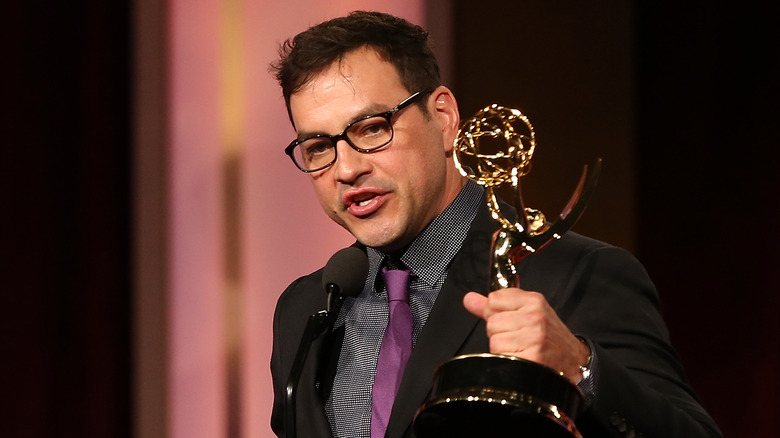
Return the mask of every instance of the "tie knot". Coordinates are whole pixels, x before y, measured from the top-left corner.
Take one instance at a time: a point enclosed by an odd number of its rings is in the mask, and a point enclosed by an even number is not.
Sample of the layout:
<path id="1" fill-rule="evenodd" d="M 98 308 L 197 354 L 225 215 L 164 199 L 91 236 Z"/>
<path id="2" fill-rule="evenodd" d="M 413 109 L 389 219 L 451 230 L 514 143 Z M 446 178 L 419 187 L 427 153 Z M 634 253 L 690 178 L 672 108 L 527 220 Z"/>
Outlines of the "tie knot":
<path id="1" fill-rule="evenodd" d="M 412 275 L 410 270 L 392 269 L 385 267 L 383 267 L 382 272 L 388 294 L 389 301 L 401 301 L 408 302 L 409 298 L 409 288 Z"/>

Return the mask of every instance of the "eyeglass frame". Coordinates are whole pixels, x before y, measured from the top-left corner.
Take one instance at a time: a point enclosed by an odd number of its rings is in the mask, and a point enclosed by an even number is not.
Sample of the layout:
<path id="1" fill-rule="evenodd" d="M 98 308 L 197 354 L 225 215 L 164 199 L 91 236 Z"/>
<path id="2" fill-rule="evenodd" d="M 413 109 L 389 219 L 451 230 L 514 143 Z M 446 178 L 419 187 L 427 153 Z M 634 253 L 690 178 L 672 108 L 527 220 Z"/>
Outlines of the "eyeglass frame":
<path id="1" fill-rule="evenodd" d="M 394 115 L 412 104 L 417 100 L 430 92 L 419 91 L 412 94 L 390 110 L 362 117 L 349 123 L 341 133 L 336 135 L 320 134 L 316 134 L 301 140 L 294 140 L 283 150 L 291 159 L 298 169 L 305 173 L 311 173 L 320 171 L 331 167 L 336 161 L 338 157 L 337 146 L 338 142 L 343 139 L 347 144 L 355 150 L 361 153 L 368 153 L 379 150 L 391 143 L 394 138 L 394 131 L 392 119 Z M 346 133 L 354 125 L 369 119 L 379 117 L 386 119 L 390 127 L 391 133 L 390 139 L 381 145 L 370 148 L 361 148 L 352 143 Z M 333 143 L 334 151 L 334 156 L 332 161 L 321 167 L 314 169 L 305 169 L 295 160 L 294 153 L 294 149 L 299 145 L 307 141 L 318 138 L 327 138 Z"/>

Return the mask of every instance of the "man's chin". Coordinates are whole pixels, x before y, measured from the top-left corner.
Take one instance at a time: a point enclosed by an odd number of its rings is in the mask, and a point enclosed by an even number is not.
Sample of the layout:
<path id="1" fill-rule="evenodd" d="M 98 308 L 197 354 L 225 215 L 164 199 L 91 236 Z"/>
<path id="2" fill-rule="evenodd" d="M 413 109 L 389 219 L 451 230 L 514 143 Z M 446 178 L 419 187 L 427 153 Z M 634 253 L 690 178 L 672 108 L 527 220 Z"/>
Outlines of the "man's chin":
<path id="1" fill-rule="evenodd" d="M 384 235 L 380 237 L 368 235 L 369 236 L 356 236 L 358 241 L 365 246 L 374 248 L 386 254 L 392 254 L 400 252 L 408 246 L 410 242 L 409 242 L 397 235 L 390 236 Z"/>
<path id="2" fill-rule="evenodd" d="M 353 236 L 355 236 L 358 241 L 365 246 L 375 248 L 383 252 L 387 252 L 387 250 L 395 247 L 395 241 L 398 240 L 394 233 L 388 233 L 386 229 L 379 232 L 372 230 L 348 229 Z"/>

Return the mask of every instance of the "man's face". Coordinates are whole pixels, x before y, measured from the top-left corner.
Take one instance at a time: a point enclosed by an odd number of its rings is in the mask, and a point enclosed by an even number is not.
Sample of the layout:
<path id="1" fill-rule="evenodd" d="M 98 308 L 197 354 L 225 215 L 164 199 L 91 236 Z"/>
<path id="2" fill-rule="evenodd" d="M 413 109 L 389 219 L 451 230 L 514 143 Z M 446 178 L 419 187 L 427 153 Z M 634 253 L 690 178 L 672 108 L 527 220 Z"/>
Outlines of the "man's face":
<path id="1" fill-rule="evenodd" d="M 428 118 L 418 105 L 410 105 L 393 116 L 394 137 L 390 144 L 375 152 L 359 153 L 342 140 L 336 145 L 338 160 L 329 168 L 310 174 L 316 194 L 324 210 L 332 219 L 352 233 L 361 243 L 388 252 L 400 250 L 409 244 L 456 196 L 465 181 L 457 174 L 452 161 L 452 143 L 458 122 L 457 106 L 449 90 L 441 86 L 437 91 L 422 98 L 431 114 Z M 315 76 L 299 91 L 290 97 L 290 106 L 299 139 L 316 134 L 336 134 L 358 118 L 389 110 L 415 92 L 428 90 L 406 90 L 394 67 L 382 59 L 372 49 L 357 49 Z"/>

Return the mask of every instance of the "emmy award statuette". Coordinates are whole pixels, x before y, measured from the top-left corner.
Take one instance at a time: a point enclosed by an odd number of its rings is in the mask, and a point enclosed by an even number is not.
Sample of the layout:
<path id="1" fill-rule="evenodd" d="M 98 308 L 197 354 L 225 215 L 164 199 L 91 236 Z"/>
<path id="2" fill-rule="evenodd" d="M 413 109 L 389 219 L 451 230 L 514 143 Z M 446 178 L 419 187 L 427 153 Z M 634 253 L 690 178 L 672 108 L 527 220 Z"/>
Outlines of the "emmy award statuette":
<path id="1" fill-rule="evenodd" d="M 435 374 L 431 396 L 419 410 L 414 426 L 417 437 L 464 436 L 498 436 L 582 438 L 573 421 L 584 403 L 581 391 L 559 372 L 543 365 L 515 357 L 485 353 L 458 356 L 443 364 Z M 595 187 L 602 161 L 597 160 L 590 176 L 586 165 L 575 190 L 566 206 L 554 222 L 548 222 L 542 212 L 525 207 L 520 184 L 521 178 L 529 173 L 535 146 L 535 135 L 532 125 L 519 110 L 502 107 L 494 104 L 481 110 L 473 117 L 465 121 L 455 141 L 455 160 L 460 172 L 485 187 L 488 207 L 493 219 L 500 223 L 500 228 L 493 236 L 490 265 L 490 290 L 520 286 L 516 265 L 568 231 L 580 217 Z M 495 192 L 500 186 L 512 190 L 508 201 L 515 209 L 511 212 L 503 212 Z"/>

